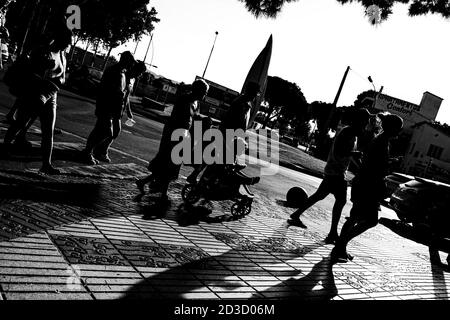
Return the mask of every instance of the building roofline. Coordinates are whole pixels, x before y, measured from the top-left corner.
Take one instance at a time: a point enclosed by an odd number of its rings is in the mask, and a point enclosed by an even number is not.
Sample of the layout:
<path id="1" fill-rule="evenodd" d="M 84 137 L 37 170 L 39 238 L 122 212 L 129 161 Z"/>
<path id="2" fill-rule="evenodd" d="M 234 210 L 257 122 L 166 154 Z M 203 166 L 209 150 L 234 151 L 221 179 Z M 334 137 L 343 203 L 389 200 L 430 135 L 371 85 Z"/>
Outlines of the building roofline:
<path id="1" fill-rule="evenodd" d="M 437 124 L 431 121 L 422 121 L 417 123 L 410 127 L 415 128 L 416 128 L 421 126 L 425 124 L 429 125 L 429 126 L 447 136 L 450 137 L 450 131 L 448 132 L 444 129 L 442 128 Z"/>
<path id="2" fill-rule="evenodd" d="M 444 99 L 428 91 L 425 91 L 424 94 L 427 93 L 442 100 L 444 100 Z"/>

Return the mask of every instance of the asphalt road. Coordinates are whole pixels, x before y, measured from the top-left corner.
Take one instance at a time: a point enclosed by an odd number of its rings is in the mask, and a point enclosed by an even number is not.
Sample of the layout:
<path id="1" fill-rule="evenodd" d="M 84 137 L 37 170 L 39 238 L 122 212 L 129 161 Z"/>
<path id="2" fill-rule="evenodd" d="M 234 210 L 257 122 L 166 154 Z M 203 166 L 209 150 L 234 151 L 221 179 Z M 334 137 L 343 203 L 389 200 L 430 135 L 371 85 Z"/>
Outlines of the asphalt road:
<path id="1" fill-rule="evenodd" d="M 123 131 L 113 145 L 114 149 L 133 156 L 134 162 L 144 165 L 157 153 L 162 130 L 164 124 L 135 114 L 136 123 L 132 128 L 123 126 Z M 78 96 L 70 92 L 62 91 L 59 97 L 56 127 L 62 130 L 65 134 L 73 139 L 84 142 L 93 127 L 95 121 L 93 100 Z M 268 197 L 275 201 L 282 203 L 288 190 L 294 186 L 299 186 L 304 188 L 308 194 L 312 194 L 317 188 L 320 183 L 321 179 L 299 172 L 281 167 L 275 175 L 262 176 L 260 183 L 251 188 L 255 193 Z M 329 222 L 323 223 L 324 233 L 328 230 L 331 217 L 331 210 L 334 200 L 331 195 L 305 213 L 305 221 L 316 219 L 316 212 L 321 212 L 321 218 Z M 8 94 L 5 85 L 0 82 L 0 113 L 6 114 L 14 99 Z M 244 172 L 250 175 L 259 175 L 261 167 L 251 164 Z M 380 216 L 392 219 L 397 218 L 393 211 L 383 207 L 382 211 Z M 352 203 L 348 201 L 342 216 L 348 215 Z M 186 176 L 191 168 L 182 168 L 182 175 Z M 341 218 L 341 223 L 345 220 Z"/>

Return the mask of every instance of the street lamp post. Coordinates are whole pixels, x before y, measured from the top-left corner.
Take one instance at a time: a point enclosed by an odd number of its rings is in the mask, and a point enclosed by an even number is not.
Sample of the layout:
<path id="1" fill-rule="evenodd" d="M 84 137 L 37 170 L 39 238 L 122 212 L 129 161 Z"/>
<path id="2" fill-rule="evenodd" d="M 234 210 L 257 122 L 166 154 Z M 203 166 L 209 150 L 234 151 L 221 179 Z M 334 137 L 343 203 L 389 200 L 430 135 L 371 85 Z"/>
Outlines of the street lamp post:
<path id="1" fill-rule="evenodd" d="M 217 30 L 215 33 L 215 37 L 211 51 L 206 65 L 203 73 L 202 78 L 206 77 L 205 76 L 206 71 L 209 64 L 210 59 L 212 55 L 216 41 L 218 34 Z"/>
<path id="2" fill-rule="evenodd" d="M 376 103 L 379 93 L 380 95 L 384 87 L 382 86 L 381 86 L 379 91 L 377 93 L 377 91 L 372 78 L 371 76 L 368 76 L 368 79 L 371 84 L 372 84 L 375 95 L 372 106 L 372 110 L 373 108 L 374 110 Z"/>
<path id="3" fill-rule="evenodd" d="M 153 33 L 150 34 L 150 39 L 146 52 L 144 57 L 143 62 L 146 63 L 146 61 L 148 53 L 149 50 L 152 42 L 153 37 Z"/>

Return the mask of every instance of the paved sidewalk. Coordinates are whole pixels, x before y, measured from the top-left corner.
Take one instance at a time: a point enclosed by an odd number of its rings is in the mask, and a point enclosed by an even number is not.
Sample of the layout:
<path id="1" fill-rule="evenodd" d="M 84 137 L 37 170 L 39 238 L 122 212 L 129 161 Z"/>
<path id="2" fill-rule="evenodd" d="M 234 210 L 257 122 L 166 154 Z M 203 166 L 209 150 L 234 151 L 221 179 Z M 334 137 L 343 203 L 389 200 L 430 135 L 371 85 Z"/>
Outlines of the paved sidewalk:
<path id="1" fill-rule="evenodd" d="M 166 209 L 156 203 L 153 196 L 146 196 L 137 202 L 133 179 L 146 173 L 144 167 L 129 163 L 114 165 L 65 167 L 63 175 L 54 177 L 42 176 L 33 169 L 24 171 L 0 170 L 0 291 L 2 299 L 107 299 L 144 297 L 157 299 L 174 298 L 219 299 L 257 298 L 272 299 L 292 298 L 329 300 L 356 299 L 448 299 L 450 275 L 441 268 L 430 264 L 427 247 L 400 237 L 384 226 L 380 225 L 353 241 L 348 250 L 356 255 L 353 262 L 331 266 L 328 257 L 332 246 L 324 244 L 323 220 L 328 218 L 328 213 L 318 211 L 313 215 L 305 215 L 308 230 L 285 226 L 285 220 L 291 209 L 280 206 L 269 196 L 257 194 L 251 214 L 239 220 L 233 219 L 229 212 L 230 202 L 215 202 L 205 203 L 194 210 L 187 210 L 182 204 L 180 190 L 184 183 L 184 178 L 173 184 L 170 190 L 171 203 Z"/>

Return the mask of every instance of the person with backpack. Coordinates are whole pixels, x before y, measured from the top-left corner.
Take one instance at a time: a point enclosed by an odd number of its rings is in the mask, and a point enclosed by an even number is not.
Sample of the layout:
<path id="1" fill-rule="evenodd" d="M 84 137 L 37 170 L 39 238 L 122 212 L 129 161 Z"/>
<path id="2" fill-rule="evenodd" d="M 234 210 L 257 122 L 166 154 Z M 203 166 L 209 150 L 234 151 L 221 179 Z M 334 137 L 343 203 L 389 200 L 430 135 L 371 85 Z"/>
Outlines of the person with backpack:
<path id="1" fill-rule="evenodd" d="M 42 137 L 41 141 L 42 159 L 42 166 L 39 172 L 50 175 L 59 174 L 61 171 L 53 167 L 52 163 L 53 141 L 54 131 L 56 119 L 57 101 L 57 94 L 61 86 L 65 82 L 66 62 L 65 51 L 71 43 L 72 39 L 72 32 L 65 26 L 55 29 L 48 43 L 31 51 L 29 59 L 23 63 L 21 72 L 18 72 L 18 78 L 22 77 L 20 84 L 12 89 L 17 91 L 17 96 L 21 99 L 18 108 L 15 121 L 10 126 L 4 138 L 4 144 L 7 151 L 11 149 L 11 144 L 20 132 L 27 129 L 32 122 L 38 117 L 40 118 Z"/>

